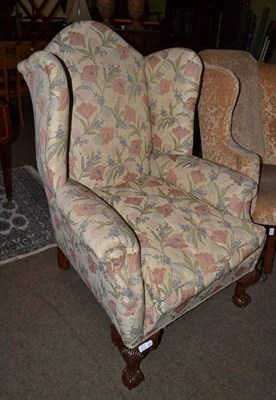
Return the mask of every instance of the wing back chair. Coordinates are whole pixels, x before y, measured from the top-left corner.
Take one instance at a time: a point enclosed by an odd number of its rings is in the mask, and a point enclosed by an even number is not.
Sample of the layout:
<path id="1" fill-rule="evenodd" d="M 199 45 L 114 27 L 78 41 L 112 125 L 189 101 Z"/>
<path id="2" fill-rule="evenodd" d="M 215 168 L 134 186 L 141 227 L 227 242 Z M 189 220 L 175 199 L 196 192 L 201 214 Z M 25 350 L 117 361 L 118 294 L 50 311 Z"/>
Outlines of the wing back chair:
<path id="1" fill-rule="evenodd" d="M 199 103 L 200 125 L 202 148 L 202 154 L 204 158 L 227 166 L 248 176 L 256 181 L 259 185 L 258 195 L 253 205 L 252 216 L 254 222 L 264 225 L 267 230 L 267 241 L 262 255 L 263 261 L 262 269 L 264 276 L 272 271 L 276 247 L 276 206 L 275 202 L 276 194 L 276 65 L 257 62 L 250 53 L 238 50 L 217 50 L 209 49 L 199 53 L 204 63 L 210 64 L 231 70 L 236 75 L 230 78 L 228 73 L 207 67 L 203 75 L 201 98 Z M 229 101 L 231 105 L 227 115 L 227 124 L 221 123 L 219 129 L 217 122 L 214 118 L 206 119 L 206 110 L 213 106 L 222 110 L 218 102 L 219 97 L 222 102 Z"/>
<path id="2" fill-rule="evenodd" d="M 32 55 L 18 66 L 30 88 L 34 111 L 38 168 L 46 190 L 58 247 L 58 262 L 60 267 L 67 268 L 71 263 L 112 320 L 112 340 L 118 347 L 126 363 L 122 377 L 124 383 L 129 389 L 137 386 L 144 378 L 139 366 L 143 357 L 158 345 L 162 329 L 183 314 L 233 282 L 237 281 L 233 301 L 242 308 L 251 301 L 245 289 L 260 278 L 260 274 L 255 267 L 261 252 L 265 238 L 265 230 L 250 220 L 250 203 L 256 194 L 257 184 L 252 180 L 226 168 L 192 156 L 194 111 L 198 94 L 202 65 L 199 57 L 192 50 L 175 48 L 158 52 L 144 58 L 106 25 L 90 21 L 72 24 L 60 32 L 45 49 Z"/>

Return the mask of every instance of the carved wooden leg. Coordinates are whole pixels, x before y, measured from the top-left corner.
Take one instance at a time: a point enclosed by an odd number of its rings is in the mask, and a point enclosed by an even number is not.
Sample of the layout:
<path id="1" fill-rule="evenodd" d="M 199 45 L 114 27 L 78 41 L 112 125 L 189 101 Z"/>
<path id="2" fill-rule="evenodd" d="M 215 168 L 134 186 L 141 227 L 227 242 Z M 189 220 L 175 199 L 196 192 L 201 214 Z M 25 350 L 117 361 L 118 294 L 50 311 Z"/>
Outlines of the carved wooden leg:
<path id="1" fill-rule="evenodd" d="M 60 268 L 65 270 L 69 268 L 70 264 L 69 261 L 62 251 L 58 246 L 57 248 L 57 257 L 58 265 Z"/>
<path id="2" fill-rule="evenodd" d="M 259 281 L 260 277 L 261 277 L 261 273 L 259 270 L 255 269 L 253 271 L 247 274 L 237 281 L 237 285 L 236 286 L 234 295 L 232 299 L 235 305 L 241 308 L 242 308 L 246 307 L 251 301 L 251 297 L 246 293 L 247 286 L 248 287 Z"/>
<path id="3" fill-rule="evenodd" d="M 152 350 L 157 348 L 160 342 L 162 332 L 160 331 L 151 336 L 146 342 L 132 349 L 126 347 L 117 331 L 116 327 L 112 323 L 111 330 L 111 334 L 112 340 L 114 345 L 117 346 L 123 358 L 126 363 L 126 366 L 123 370 L 122 376 L 122 380 L 124 384 L 128 389 L 132 389 L 136 387 L 145 379 L 143 374 L 140 368 L 140 363 L 145 356 Z"/>
<path id="4" fill-rule="evenodd" d="M 265 246 L 262 253 L 262 272 L 266 277 L 266 275 L 271 273 L 272 271 L 276 248 L 276 227 L 274 226 L 271 226 L 267 227 L 267 237 L 266 241 Z"/>

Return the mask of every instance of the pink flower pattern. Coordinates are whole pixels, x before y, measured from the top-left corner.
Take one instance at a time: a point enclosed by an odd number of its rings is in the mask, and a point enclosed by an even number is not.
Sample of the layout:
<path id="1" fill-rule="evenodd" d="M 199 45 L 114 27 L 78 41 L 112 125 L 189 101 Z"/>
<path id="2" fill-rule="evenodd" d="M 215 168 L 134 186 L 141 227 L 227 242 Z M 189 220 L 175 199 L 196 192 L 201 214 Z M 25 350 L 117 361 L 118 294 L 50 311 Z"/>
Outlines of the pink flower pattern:
<path id="1" fill-rule="evenodd" d="M 74 210 L 77 216 L 90 216 L 95 215 L 95 206 L 88 203 L 86 204 L 77 205 L 79 204 L 74 205 Z"/>
<path id="2" fill-rule="evenodd" d="M 190 131 L 184 127 L 176 127 L 178 128 L 174 128 L 172 131 L 178 139 L 181 139 L 190 134 Z"/>
<path id="3" fill-rule="evenodd" d="M 125 95 L 126 94 L 125 90 L 126 82 L 125 80 L 121 78 L 117 78 L 113 83 L 113 91 L 121 95 Z"/>
<path id="4" fill-rule="evenodd" d="M 130 146 L 129 151 L 131 154 L 136 154 L 138 155 L 140 153 L 141 145 L 142 144 L 141 140 L 135 140 L 133 141 L 132 141 Z"/>
<path id="5" fill-rule="evenodd" d="M 193 182 L 197 184 L 198 183 L 206 181 L 206 177 L 205 176 L 202 172 L 202 171 L 199 170 L 195 170 L 191 172 L 191 175 Z"/>
<path id="6" fill-rule="evenodd" d="M 151 55 L 150 57 L 149 55 L 148 62 L 149 64 L 152 69 L 159 64 L 160 60 L 157 56 L 153 55 Z"/>
<path id="7" fill-rule="evenodd" d="M 121 60 L 126 60 L 129 56 L 129 49 L 127 47 L 120 44 L 117 45 L 117 50 L 119 54 Z"/>
<path id="8" fill-rule="evenodd" d="M 134 108 L 127 105 L 125 107 L 125 120 L 128 121 L 129 121 L 134 123 L 136 120 L 136 112 Z"/>
<path id="9" fill-rule="evenodd" d="M 157 205 L 156 210 L 160 213 L 165 217 L 166 217 L 172 214 L 173 210 L 171 206 L 167 204 L 168 205 L 158 206 Z"/>
<path id="10" fill-rule="evenodd" d="M 73 32 L 69 32 L 68 35 L 70 44 L 72 45 L 76 45 L 80 46 L 85 47 L 85 41 L 84 37 L 81 33 Z"/>
<path id="11" fill-rule="evenodd" d="M 77 108 L 76 106 L 76 112 L 77 112 L 83 116 L 83 117 L 87 119 L 91 117 L 91 116 L 97 109 L 97 107 L 89 103 L 82 102 Z"/>
<path id="12" fill-rule="evenodd" d="M 58 111 L 64 111 L 67 107 L 69 103 L 69 96 L 67 88 L 65 88 L 61 91 L 60 100 L 60 104 L 58 108 Z"/>
<path id="13" fill-rule="evenodd" d="M 90 174 L 90 178 L 93 179 L 95 179 L 97 181 L 102 181 L 103 179 L 105 167 L 102 165 L 98 165 L 96 166 L 91 168 Z"/>
<path id="14" fill-rule="evenodd" d="M 87 65 L 85 66 L 84 66 L 83 70 L 81 73 L 81 79 L 84 80 L 95 82 L 97 79 L 99 68 L 99 66 L 95 65 Z"/>
<path id="15" fill-rule="evenodd" d="M 182 235 L 175 233 L 168 237 L 166 244 L 172 247 L 173 248 L 177 248 L 181 249 L 189 247 L 189 246 L 183 238 L 183 235 Z"/>
<path id="16" fill-rule="evenodd" d="M 161 79 L 160 82 L 160 94 L 163 95 L 169 92 L 172 84 L 172 81 L 167 79 Z"/>
<path id="17" fill-rule="evenodd" d="M 100 130 L 100 135 L 102 140 L 102 144 L 105 145 L 109 143 L 113 139 L 114 135 L 114 128 L 112 127 L 102 127 Z"/>
<path id="18" fill-rule="evenodd" d="M 228 232 L 226 230 L 222 231 L 223 230 L 218 230 L 216 231 L 212 231 L 211 235 L 211 239 L 218 243 L 225 243 L 227 242 Z"/>

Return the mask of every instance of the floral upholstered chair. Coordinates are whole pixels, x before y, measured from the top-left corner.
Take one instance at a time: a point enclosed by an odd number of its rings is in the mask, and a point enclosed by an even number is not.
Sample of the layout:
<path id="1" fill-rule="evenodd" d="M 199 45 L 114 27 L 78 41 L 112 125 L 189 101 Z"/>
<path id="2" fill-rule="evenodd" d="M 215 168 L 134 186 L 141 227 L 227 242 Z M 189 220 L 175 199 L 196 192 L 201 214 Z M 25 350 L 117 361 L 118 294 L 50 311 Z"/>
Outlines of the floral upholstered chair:
<path id="1" fill-rule="evenodd" d="M 262 256 L 263 279 L 272 270 L 276 247 L 276 112 L 276 65 L 257 62 L 250 53 L 238 50 L 219 50 L 215 49 L 200 51 L 200 56 L 207 65 L 203 74 L 202 89 L 199 104 L 201 138 L 203 158 L 222 164 L 246 175 L 259 184 L 258 196 L 253 203 L 252 214 L 253 221 L 266 227 L 267 231 L 267 240 Z M 229 69 L 227 72 L 213 66 Z M 226 114 L 225 102 L 228 102 L 228 110 Z"/>
<path id="2" fill-rule="evenodd" d="M 192 155 L 194 112 L 198 94 L 202 67 L 200 59 L 193 51 L 178 48 L 161 51 L 144 58 L 106 25 L 90 21 L 70 25 L 60 32 L 45 49 L 34 54 L 18 65 L 28 84 L 32 98 L 34 111 L 38 168 L 45 186 L 58 246 L 58 263 L 65 269 L 71 263 L 112 320 L 112 340 L 118 347 L 126 362 L 122 380 L 129 389 L 137 386 L 144 378 L 139 366 L 141 359 L 152 349 L 158 346 L 161 329 L 231 283 L 238 281 L 233 299 L 240 308 L 251 302 L 245 288 L 259 279 L 260 273 L 255 269 L 265 240 L 265 230 L 250 220 L 250 204 L 256 194 L 257 184 L 239 173 Z"/>

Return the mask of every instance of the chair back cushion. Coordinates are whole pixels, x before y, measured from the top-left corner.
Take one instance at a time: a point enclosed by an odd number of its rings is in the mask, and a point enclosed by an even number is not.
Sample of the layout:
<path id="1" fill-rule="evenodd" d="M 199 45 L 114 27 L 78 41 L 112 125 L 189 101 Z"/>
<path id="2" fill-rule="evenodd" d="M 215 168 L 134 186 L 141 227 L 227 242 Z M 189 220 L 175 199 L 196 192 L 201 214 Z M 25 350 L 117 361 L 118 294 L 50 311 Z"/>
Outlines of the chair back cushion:
<path id="1" fill-rule="evenodd" d="M 143 56 L 125 42 L 120 36 L 103 24 L 96 22 L 87 21 L 72 24 L 61 31 L 45 49 L 58 56 L 67 69 L 68 81 L 71 87 L 72 107 L 71 130 L 69 152 L 69 174 L 71 178 L 91 188 L 116 185 L 137 179 L 144 173 L 149 174 L 149 157 L 151 150 L 151 134 Z"/>
<path id="2" fill-rule="evenodd" d="M 235 73 L 240 82 L 240 92 L 236 106 L 233 113 L 232 130 L 233 137 L 239 145 L 246 149 L 258 154 L 263 158 L 264 152 L 264 139 L 262 134 L 262 128 L 260 104 L 258 74 L 258 63 L 251 54 L 245 51 L 235 50 L 229 50 L 214 49 L 206 50 L 200 52 L 200 56 L 206 61 L 211 64 L 217 65 L 229 69 Z"/>

